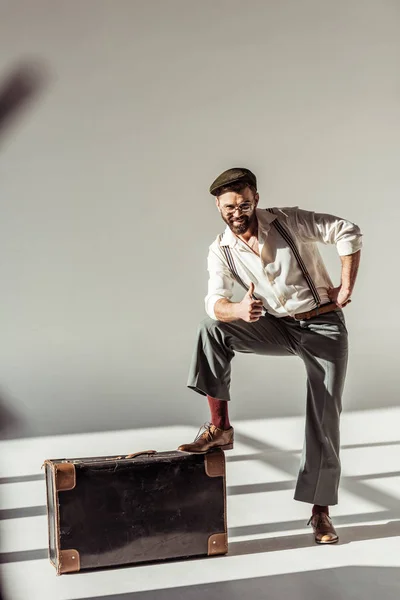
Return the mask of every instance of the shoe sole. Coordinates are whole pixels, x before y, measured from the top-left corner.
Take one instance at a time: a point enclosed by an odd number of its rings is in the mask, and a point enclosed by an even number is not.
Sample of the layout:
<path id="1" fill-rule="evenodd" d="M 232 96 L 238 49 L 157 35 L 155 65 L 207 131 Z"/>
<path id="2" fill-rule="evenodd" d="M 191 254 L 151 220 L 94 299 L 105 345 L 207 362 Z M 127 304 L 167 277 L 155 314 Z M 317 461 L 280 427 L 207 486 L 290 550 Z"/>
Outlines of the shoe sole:
<path id="1" fill-rule="evenodd" d="M 224 451 L 231 450 L 233 449 L 233 443 L 232 443 L 221 446 L 216 446 L 204 451 L 199 451 L 181 450 L 181 451 L 189 453 L 200 454 L 205 454 L 211 452 L 216 449 L 220 449 Z"/>
<path id="2" fill-rule="evenodd" d="M 339 538 L 329 541 L 323 541 L 315 540 L 316 543 L 322 545 L 324 545 L 336 543 L 339 541 Z"/>
<path id="3" fill-rule="evenodd" d="M 233 449 L 233 443 L 229 444 L 223 446 L 220 446 L 221 449 L 225 451 L 225 450 L 229 450 Z"/>

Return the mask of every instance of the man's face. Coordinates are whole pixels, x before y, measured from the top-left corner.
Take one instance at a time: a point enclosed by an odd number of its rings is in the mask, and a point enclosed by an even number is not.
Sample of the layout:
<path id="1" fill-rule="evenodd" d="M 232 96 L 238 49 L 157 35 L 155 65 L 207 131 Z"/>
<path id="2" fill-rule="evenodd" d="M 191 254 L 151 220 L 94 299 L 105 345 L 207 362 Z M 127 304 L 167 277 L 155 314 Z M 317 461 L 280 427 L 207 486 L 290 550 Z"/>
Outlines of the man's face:
<path id="1" fill-rule="evenodd" d="M 259 198 L 258 192 L 255 194 L 248 186 L 240 192 L 227 192 L 216 198 L 216 205 L 222 217 L 234 234 L 239 235 L 244 234 L 253 223 L 256 218 L 255 211 Z"/>

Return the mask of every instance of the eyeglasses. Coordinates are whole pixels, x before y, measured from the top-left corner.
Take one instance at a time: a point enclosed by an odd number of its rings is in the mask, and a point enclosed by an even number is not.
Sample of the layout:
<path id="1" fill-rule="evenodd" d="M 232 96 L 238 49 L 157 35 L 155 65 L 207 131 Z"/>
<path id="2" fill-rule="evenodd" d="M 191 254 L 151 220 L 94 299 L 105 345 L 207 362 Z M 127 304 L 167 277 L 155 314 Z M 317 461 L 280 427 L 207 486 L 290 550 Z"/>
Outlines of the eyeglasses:
<path id="1" fill-rule="evenodd" d="M 253 204 L 249 202 L 244 202 L 239 205 L 234 207 L 230 206 L 226 207 L 222 207 L 222 211 L 227 215 L 229 216 L 235 213 L 235 211 L 239 211 L 240 215 L 242 213 L 250 213 L 253 208 Z"/>

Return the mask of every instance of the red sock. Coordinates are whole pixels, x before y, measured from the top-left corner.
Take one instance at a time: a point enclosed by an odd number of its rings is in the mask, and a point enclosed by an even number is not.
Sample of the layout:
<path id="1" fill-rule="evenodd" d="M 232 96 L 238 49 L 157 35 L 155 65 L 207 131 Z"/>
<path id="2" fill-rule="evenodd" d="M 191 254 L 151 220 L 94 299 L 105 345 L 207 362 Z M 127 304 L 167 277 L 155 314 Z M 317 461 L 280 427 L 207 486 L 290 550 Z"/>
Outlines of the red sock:
<path id="1" fill-rule="evenodd" d="M 211 421 L 214 426 L 218 428 L 226 430 L 231 427 L 229 419 L 228 410 L 228 401 L 216 399 L 208 396 L 207 397 L 211 414 Z"/>
<path id="2" fill-rule="evenodd" d="M 329 507 L 327 506 L 314 505 L 312 509 L 312 515 L 313 515 L 317 513 L 324 512 L 329 515 Z"/>

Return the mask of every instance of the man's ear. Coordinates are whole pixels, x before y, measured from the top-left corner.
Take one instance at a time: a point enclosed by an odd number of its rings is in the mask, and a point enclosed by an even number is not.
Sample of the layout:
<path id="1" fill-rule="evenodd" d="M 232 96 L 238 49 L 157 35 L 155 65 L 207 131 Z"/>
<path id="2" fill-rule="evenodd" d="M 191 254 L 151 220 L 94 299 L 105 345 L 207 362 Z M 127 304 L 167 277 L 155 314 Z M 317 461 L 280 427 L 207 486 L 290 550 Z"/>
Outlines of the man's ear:
<path id="1" fill-rule="evenodd" d="M 254 197 L 255 202 L 255 206 L 257 206 L 259 201 L 259 196 L 258 192 L 257 192 Z"/>
<path id="2" fill-rule="evenodd" d="M 218 211 L 221 212 L 220 205 L 218 197 L 216 197 L 215 200 Z"/>

